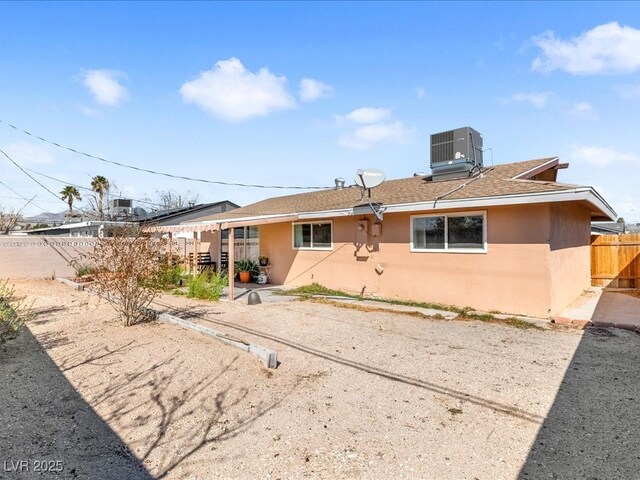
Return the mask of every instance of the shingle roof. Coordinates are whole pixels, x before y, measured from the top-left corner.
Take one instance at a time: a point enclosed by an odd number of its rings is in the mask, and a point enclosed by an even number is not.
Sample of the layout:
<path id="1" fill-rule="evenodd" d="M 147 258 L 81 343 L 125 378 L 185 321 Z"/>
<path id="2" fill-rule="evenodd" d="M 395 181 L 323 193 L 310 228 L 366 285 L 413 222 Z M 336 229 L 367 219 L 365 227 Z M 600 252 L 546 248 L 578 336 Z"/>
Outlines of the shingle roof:
<path id="1" fill-rule="evenodd" d="M 510 195 L 552 192 L 575 189 L 576 185 L 513 178 L 548 163 L 552 166 L 557 162 L 557 157 L 552 157 L 499 165 L 485 169 L 482 175 L 471 178 L 448 180 L 433 182 L 430 176 L 424 177 L 420 176 L 386 181 L 372 191 L 372 201 L 386 205 L 395 205 L 434 201 L 444 198 L 448 200 L 466 199 Z M 299 194 L 269 198 L 232 211 L 202 218 L 198 222 L 235 219 L 266 215 L 294 214 L 327 211 L 351 208 L 366 201 L 362 199 L 360 189 L 356 187 L 347 187 L 341 190 L 333 188 Z"/>

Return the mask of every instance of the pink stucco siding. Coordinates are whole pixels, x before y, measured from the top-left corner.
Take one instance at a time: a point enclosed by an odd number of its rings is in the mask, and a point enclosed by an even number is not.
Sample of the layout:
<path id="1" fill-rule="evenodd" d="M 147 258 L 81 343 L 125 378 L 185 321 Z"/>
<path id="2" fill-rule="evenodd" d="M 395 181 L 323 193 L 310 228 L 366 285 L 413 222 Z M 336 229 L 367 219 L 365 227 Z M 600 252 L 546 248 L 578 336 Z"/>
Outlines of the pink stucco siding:
<path id="1" fill-rule="evenodd" d="M 550 245 L 551 280 L 551 311 L 555 313 L 567 306 L 577 297 L 590 287 L 591 283 L 590 260 L 590 215 L 587 208 L 577 203 L 560 203 L 552 205 L 550 209 L 551 237 Z"/>
<path id="2" fill-rule="evenodd" d="M 382 223 L 382 234 L 376 238 L 358 232 L 358 217 L 333 218 L 333 250 L 297 250 L 292 247 L 292 223 L 284 223 L 260 226 L 260 253 L 269 257 L 272 267 L 271 278 L 273 282 L 293 286 L 316 282 L 329 287 L 354 293 L 389 298 L 432 302 L 490 310 L 547 317 L 555 313 L 579 293 L 588 282 L 589 262 L 589 214 L 585 208 L 578 206 L 553 206 L 546 204 L 487 208 L 487 253 L 410 252 L 410 214 L 386 214 Z M 373 222 L 373 216 L 368 216 L 369 227 Z M 570 228 L 563 226 L 566 220 Z"/>

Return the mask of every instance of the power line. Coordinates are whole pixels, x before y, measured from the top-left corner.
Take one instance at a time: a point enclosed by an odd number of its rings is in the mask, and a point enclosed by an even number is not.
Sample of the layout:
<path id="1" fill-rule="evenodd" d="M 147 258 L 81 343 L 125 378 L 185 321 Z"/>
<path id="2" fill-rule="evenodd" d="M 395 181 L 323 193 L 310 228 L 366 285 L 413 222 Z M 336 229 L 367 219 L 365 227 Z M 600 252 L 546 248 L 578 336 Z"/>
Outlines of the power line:
<path id="1" fill-rule="evenodd" d="M 9 190 L 20 197 L 20 199 L 24 200 L 28 200 L 28 199 L 4 183 L 5 182 L 0 181 L 0 185 L 2 185 Z M 47 210 L 34 202 L 30 202 L 35 206 L 39 208 L 47 213 L 54 213 Z"/>
<path id="2" fill-rule="evenodd" d="M 58 195 L 45 186 L 32 176 L 22 167 L 17 163 L 8 155 L 1 149 L 0 148 L 0 153 L 1 153 L 27 176 L 41 187 L 51 194 L 56 198 L 63 202 L 64 202 Z"/>
<path id="3" fill-rule="evenodd" d="M 110 160 L 81 151 L 49 140 L 13 125 L 0 119 L 0 122 L 16 130 L 62 149 L 64 149 L 80 155 L 107 163 L 130 169 L 155 175 L 184 180 L 203 183 L 251 188 L 278 189 L 316 190 L 326 189 L 330 187 L 308 186 L 287 186 L 271 185 L 249 184 L 219 181 L 210 180 L 190 177 L 166 173 L 134 166 Z"/>
<path id="4" fill-rule="evenodd" d="M 88 191 L 94 192 L 94 190 L 88 187 L 83 186 L 62 180 L 34 170 L 29 168 L 25 168 L 25 169 L 35 174 L 63 184 L 73 186 L 80 189 Z M 166 205 L 158 203 L 140 199 L 132 198 L 132 199 L 139 203 L 143 203 L 154 206 L 160 207 L 164 207 Z"/>

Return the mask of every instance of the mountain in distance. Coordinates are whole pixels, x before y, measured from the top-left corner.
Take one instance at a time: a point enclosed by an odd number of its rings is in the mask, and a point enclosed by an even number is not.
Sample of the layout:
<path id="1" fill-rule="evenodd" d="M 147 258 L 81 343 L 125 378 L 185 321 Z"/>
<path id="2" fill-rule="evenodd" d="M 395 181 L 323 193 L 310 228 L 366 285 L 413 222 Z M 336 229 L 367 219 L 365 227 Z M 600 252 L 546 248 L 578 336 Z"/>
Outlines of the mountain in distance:
<path id="1" fill-rule="evenodd" d="M 27 224 L 46 224 L 50 225 L 63 223 L 64 219 L 64 212 L 56 213 L 51 213 L 43 212 L 33 216 L 27 217 L 23 217 L 20 223 Z"/>

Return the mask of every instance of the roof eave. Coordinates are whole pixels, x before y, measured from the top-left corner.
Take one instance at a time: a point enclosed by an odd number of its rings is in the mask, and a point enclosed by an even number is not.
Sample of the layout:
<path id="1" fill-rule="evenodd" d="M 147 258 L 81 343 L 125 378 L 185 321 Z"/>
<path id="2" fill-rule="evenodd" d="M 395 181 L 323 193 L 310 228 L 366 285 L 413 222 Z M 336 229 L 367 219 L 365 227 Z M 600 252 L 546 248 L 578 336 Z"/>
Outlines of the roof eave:
<path id="1" fill-rule="evenodd" d="M 549 160 L 533 168 L 519 174 L 513 177 L 513 179 L 528 179 L 559 164 L 559 157 L 554 157 Z"/>
<path id="2" fill-rule="evenodd" d="M 579 187 L 575 188 L 547 192 L 480 197 L 464 199 L 433 200 L 410 203 L 385 205 L 383 213 L 401 213 L 434 210 L 468 209 L 488 207 L 572 201 L 585 201 L 594 207 L 591 211 L 592 220 L 615 220 L 618 216 L 608 203 L 591 187 Z M 228 218 L 203 222 L 192 222 L 179 225 L 186 230 L 200 231 L 204 228 L 214 230 L 232 227 L 249 226 L 272 223 L 278 223 L 299 220 L 307 220 L 359 215 L 353 208 L 322 211 L 250 216 L 252 217 Z"/>

